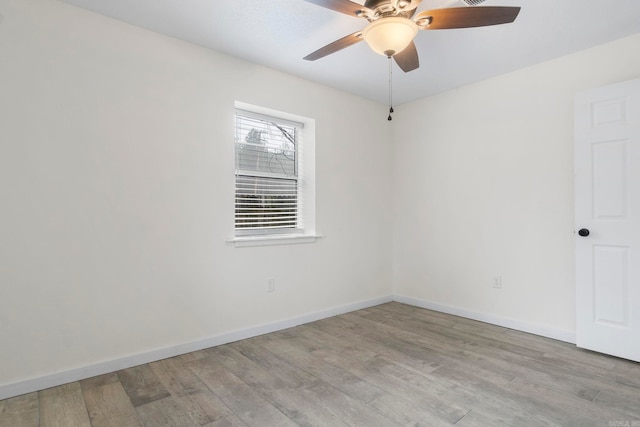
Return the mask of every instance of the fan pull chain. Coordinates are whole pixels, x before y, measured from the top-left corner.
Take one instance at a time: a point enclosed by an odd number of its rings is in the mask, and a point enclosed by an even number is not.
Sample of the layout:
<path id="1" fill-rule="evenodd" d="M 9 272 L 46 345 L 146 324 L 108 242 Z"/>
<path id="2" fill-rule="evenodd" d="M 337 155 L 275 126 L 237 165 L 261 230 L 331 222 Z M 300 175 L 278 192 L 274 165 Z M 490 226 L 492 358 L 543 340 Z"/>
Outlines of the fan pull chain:
<path id="1" fill-rule="evenodd" d="M 387 120 L 389 121 L 393 120 L 391 115 L 394 111 L 392 105 L 392 61 L 391 56 L 388 56 L 389 64 L 389 111 L 389 115 Z"/>

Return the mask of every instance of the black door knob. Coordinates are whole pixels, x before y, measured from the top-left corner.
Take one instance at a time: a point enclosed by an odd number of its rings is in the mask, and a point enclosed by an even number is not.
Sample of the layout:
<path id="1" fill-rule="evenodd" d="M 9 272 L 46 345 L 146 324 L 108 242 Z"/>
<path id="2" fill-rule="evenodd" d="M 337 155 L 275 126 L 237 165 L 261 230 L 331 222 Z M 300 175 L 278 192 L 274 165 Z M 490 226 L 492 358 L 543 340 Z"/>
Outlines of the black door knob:
<path id="1" fill-rule="evenodd" d="M 589 236 L 590 232 L 588 229 L 584 228 L 583 228 L 578 231 L 578 234 L 583 237 Z"/>

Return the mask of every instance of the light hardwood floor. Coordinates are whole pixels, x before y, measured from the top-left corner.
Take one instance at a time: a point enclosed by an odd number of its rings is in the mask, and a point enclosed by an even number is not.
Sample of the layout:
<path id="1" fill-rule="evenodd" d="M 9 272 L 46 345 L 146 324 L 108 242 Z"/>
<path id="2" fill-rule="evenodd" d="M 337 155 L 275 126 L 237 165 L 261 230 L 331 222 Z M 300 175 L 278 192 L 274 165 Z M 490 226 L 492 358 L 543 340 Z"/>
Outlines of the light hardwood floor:
<path id="1" fill-rule="evenodd" d="M 640 427 L 640 364 L 581 350 L 572 345 L 470 320 L 396 303 L 390 303 L 270 334 L 144 365 L 22 396 L 0 401 L 0 427 L 47 426 L 253 426 L 450 426 L 583 426 Z"/>

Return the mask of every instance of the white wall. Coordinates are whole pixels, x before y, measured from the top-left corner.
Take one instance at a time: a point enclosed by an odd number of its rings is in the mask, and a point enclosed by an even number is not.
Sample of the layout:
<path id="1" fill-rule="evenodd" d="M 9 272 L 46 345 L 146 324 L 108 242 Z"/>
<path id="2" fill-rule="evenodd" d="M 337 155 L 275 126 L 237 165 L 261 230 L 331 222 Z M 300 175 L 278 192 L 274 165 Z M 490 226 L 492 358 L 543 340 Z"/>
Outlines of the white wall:
<path id="1" fill-rule="evenodd" d="M 413 301 L 438 305 L 508 324 L 531 326 L 533 330 L 549 330 L 569 337 L 575 330 L 573 168 L 573 97 L 577 91 L 640 77 L 640 34 L 618 41 L 402 106 L 394 118 L 394 238 L 393 261 L 394 293 Z M 502 290 L 491 289 L 492 277 L 502 275 Z"/>
<path id="2" fill-rule="evenodd" d="M 382 105 L 134 27 L 52 0 L 2 0 L 0 32 L 0 190 L 2 203 L 0 233 L 0 386 L 264 324 L 389 295 L 391 290 L 390 128 Z M 224 241 L 233 236 L 233 108 L 236 100 L 316 119 L 316 153 L 317 231 L 326 236 L 315 244 L 237 249 Z M 276 293 L 266 294 L 266 278 L 276 278 Z"/>

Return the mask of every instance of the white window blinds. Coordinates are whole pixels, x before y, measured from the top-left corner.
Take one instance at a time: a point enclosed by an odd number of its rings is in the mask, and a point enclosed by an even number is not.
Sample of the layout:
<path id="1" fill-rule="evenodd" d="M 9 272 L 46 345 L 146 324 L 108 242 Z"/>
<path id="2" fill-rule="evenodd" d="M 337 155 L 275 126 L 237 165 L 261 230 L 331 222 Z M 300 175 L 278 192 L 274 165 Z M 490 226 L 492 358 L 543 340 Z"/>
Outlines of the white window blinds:
<path id="1" fill-rule="evenodd" d="M 236 109 L 235 122 L 235 223 L 236 235 L 297 232 L 301 228 L 300 219 L 301 200 L 299 189 L 298 163 L 299 153 L 299 135 L 302 124 Z"/>

